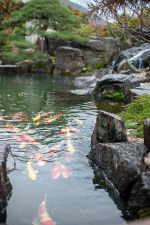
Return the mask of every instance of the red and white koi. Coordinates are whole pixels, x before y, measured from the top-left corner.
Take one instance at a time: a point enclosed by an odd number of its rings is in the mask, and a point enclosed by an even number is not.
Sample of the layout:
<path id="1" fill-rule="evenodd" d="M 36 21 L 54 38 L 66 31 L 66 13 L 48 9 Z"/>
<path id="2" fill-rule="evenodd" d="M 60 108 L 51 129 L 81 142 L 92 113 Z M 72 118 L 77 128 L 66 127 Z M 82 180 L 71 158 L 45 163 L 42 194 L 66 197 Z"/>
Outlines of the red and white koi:
<path id="1" fill-rule="evenodd" d="M 54 179 L 58 179 L 62 174 L 62 177 L 67 178 L 71 175 L 71 174 L 68 168 L 65 166 L 59 163 L 57 163 L 57 164 L 53 170 L 52 169 L 51 174 Z"/>
<path id="2" fill-rule="evenodd" d="M 32 144 L 39 144 L 39 142 L 33 138 L 28 135 L 20 135 L 15 137 L 18 142 L 24 142 Z"/>
<path id="3" fill-rule="evenodd" d="M 38 209 L 38 214 L 39 224 L 42 225 L 55 225 L 54 221 L 52 219 L 48 213 L 46 208 L 46 204 L 45 201 L 46 200 L 42 201 Z"/>
<path id="4" fill-rule="evenodd" d="M 78 129 L 73 127 L 68 127 L 66 126 L 62 128 L 59 132 L 59 134 L 64 135 L 64 134 L 68 136 L 71 136 L 73 131 L 74 132 L 80 131 Z"/>
<path id="5" fill-rule="evenodd" d="M 34 156 L 36 160 L 38 165 L 40 166 L 44 166 L 46 163 L 46 161 L 44 157 L 38 152 L 37 152 L 33 154 L 35 155 Z"/>

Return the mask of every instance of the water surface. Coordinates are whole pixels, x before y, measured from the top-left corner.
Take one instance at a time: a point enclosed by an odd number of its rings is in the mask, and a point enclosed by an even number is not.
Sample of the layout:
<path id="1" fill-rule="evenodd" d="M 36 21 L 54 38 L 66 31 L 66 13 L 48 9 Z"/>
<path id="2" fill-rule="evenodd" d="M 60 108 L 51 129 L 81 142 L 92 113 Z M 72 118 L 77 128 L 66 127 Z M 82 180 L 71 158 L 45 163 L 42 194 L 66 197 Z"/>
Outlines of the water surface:
<path id="1" fill-rule="evenodd" d="M 10 144 L 12 148 L 12 152 L 16 161 L 16 170 L 10 173 L 9 176 L 13 187 L 12 194 L 7 207 L 7 225 L 26 225 L 33 224 L 40 225 L 39 207 L 42 201 L 45 200 L 46 209 L 51 218 L 58 225 L 118 225 L 124 223 L 123 215 L 121 210 L 122 206 L 116 205 L 113 200 L 111 195 L 106 190 L 103 184 L 98 184 L 95 178 L 86 156 L 90 150 L 90 138 L 95 122 L 98 109 L 104 109 L 108 108 L 109 111 L 116 111 L 120 110 L 117 105 L 104 103 L 96 104 L 92 98 L 71 95 L 69 92 L 73 87 L 72 80 L 68 78 L 60 79 L 55 80 L 46 76 L 28 76 L 0 76 L 0 116 L 5 116 L 0 119 L 0 140 L 2 145 Z M 51 123 L 44 123 L 44 119 L 53 117 L 59 113 L 60 117 Z M 38 115 L 50 112 L 52 113 L 42 118 L 38 121 L 34 122 L 31 120 Z M 13 169 L 13 160 L 10 155 L 8 165 L 9 169 Z M 25 118 L 25 121 L 14 120 L 21 117 Z M 27 114 L 26 115 L 15 114 L 19 112 Z M 70 129 L 69 131 L 64 129 Z"/>

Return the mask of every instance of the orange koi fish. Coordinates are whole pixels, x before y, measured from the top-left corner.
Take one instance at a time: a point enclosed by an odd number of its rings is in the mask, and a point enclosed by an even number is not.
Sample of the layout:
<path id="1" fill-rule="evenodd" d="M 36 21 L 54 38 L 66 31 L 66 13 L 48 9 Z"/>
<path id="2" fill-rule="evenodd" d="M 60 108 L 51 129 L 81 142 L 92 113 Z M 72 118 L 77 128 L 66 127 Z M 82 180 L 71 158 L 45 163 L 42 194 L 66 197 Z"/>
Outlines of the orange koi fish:
<path id="1" fill-rule="evenodd" d="M 32 117 L 33 122 L 36 122 L 40 120 L 41 118 L 46 116 L 52 113 L 53 112 L 48 112 L 46 113 L 40 114 L 33 118 Z"/>
<path id="2" fill-rule="evenodd" d="M 13 114 L 12 113 L 12 117 L 21 117 L 28 118 L 28 114 L 22 112 L 18 112 Z"/>
<path id="3" fill-rule="evenodd" d="M 34 155 L 38 165 L 40 166 L 44 166 L 46 162 L 46 161 L 43 156 L 39 153 L 37 152 L 38 153 L 34 153 Z"/>
<path id="4" fill-rule="evenodd" d="M 6 124 L 5 127 L 7 129 L 13 129 L 14 128 L 13 124 Z"/>
<path id="5" fill-rule="evenodd" d="M 17 133 L 21 132 L 21 130 L 13 125 L 14 124 L 7 124 L 6 123 L 5 128 L 11 130 L 11 132 L 13 132 Z"/>
<path id="6" fill-rule="evenodd" d="M 56 166 L 51 172 L 51 174 L 54 179 L 58 179 L 62 174 L 62 177 L 67 178 L 71 175 L 70 170 L 69 172 L 68 168 L 63 165 L 59 163 L 58 162 Z"/>
<path id="7" fill-rule="evenodd" d="M 45 201 L 45 200 L 42 202 L 41 203 L 38 210 L 38 214 L 40 225 L 55 225 L 54 221 L 52 219 L 48 213 L 46 208 Z"/>
<path id="8" fill-rule="evenodd" d="M 25 142 L 33 144 L 37 144 L 40 142 L 38 142 L 33 138 L 28 135 L 18 135 L 20 136 L 16 137 L 16 140 L 19 142 Z"/>
<path id="9" fill-rule="evenodd" d="M 50 118 L 46 118 L 44 121 L 45 125 L 46 124 L 50 123 L 60 118 L 61 116 L 62 118 L 62 114 L 56 114 L 56 115 Z"/>

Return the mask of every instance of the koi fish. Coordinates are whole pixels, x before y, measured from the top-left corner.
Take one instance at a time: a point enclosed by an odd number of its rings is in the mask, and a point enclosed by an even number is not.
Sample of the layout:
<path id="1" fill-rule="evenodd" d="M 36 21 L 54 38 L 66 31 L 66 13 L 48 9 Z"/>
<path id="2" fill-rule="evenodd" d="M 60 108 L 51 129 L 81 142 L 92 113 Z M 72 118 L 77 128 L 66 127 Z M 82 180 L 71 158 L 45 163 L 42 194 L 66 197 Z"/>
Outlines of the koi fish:
<path id="1" fill-rule="evenodd" d="M 51 172 L 51 174 L 54 179 L 58 179 L 62 174 L 62 177 L 67 178 L 71 175 L 70 170 L 69 172 L 68 168 L 63 165 L 59 163 L 58 162 L 56 166 Z"/>
<path id="2" fill-rule="evenodd" d="M 27 144 L 26 142 L 22 142 L 19 146 L 19 148 L 23 149 L 24 148 L 28 145 Z"/>
<path id="3" fill-rule="evenodd" d="M 79 119 L 77 118 L 73 118 L 73 121 L 81 125 L 82 126 L 83 126 L 83 122 Z"/>
<path id="4" fill-rule="evenodd" d="M 13 114 L 12 113 L 12 117 L 23 117 L 28 118 L 28 114 L 21 112 L 17 112 Z"/>
<path id="5" fill-rule="evenodd" d="M 70 140 L 68 140 L 67 145 L 67 149 L 69 153 L 74 154 L 75 150 L 74 146 L 73 145 Z"/>
<path id="6" fill-rule="evenodd" d="M 11 130 L 12 132 L 19 133 L 21 130 L 13 125 L 14 124 L 7 124 L 6 123 L 5 128 Z"/>
<path id="7" fill-rule="evenodd" d="M 45 205 L 45 200 L 42 202 L 41 203 L 38 209 L 38 214 L 40 225 L 55 225 L 54 221 L 52 219 L 48 213 Z"/>
<path id="8" fill-rule="evenodd" d="M 13 129 L 14 128 L 13 124 L 6 124 L 5 127 L 7 129 Z"/>
<path id="9" fill-rule="evenodd" d="M 17 121 L 24 122 L 28 122 L 28 119 L 27 118 L 17 117 L 12 117 L 12 120 Z"/>
<path id="10" fill-rule="evenodd" d="M 38 171 L 34 170 L 32 166 L 32 161 L 31 160 L 27 162 L 26 165 L 26 172 L 29 178 L 34 181 L 36 180 Z"/>
<path id="11" fill-rule="evenodd" d="M 34 153 L 34 155 L 38 165 L 40 166 L 44 166 L 46 162 L 46 161 L 43 156 L 39 153 Z"/>
<path id="12" fill-rule="evenodd" d="M 19 142 L 25 142 L 33 144 L 37 144 L 40 142 L 38 142 L 33 138 L 28 135 L 18 135 L 20 136 L 16 137 L 16 140 Z"/>
<path id="13" fill-rule="evenodd" d="M 40 114 L 33 118 L 32 117 L 33 122 L 36 122 L 40 120 L 41 118 L 46 116 L 52 113 L 53 112 L 48 112 L 46 113 Z"/>
<path id="14" fill-rule="evenodd" d="M 28 119 L 28 114 L 20 112 L 16 112 L 18 113 L 12 114 L 12 120 L 23 122 L 27 122 L 28 121 L 27 117 Z"/>
<path id="15" fill-rule="evenodd" d="M 50 123 L 58 119 L 63 115 L 61 114 L 56 114 L 56 115 L 50 118 L 46 118 L 44 121 L 45 125 L 46 124 Z"/>
<path id="16" fill-rule="evenodd" d="M 48 155 L 52 157 L 57 157 L 59 155 L 53 151 L 48 151 Z"/>
<path id="17" fill-rule="evenodd" d="M 64 127 L 59 131 L 59 134 L 66 134 L 67 136 L 71 136 L 72 134 L 72 132 L 80 131 L 76 128 L 72 127 L 66 127 L 68 126 Z"/>
<path id="18" fill-rule="evenodd" d="M 59 132 L 59 134 L 64 135 L 64 134 L 68 136 L 71 136 L 72 134 L 70 129 L 68 128 L 70 127 L 66 127 L 62 128 Z"/>

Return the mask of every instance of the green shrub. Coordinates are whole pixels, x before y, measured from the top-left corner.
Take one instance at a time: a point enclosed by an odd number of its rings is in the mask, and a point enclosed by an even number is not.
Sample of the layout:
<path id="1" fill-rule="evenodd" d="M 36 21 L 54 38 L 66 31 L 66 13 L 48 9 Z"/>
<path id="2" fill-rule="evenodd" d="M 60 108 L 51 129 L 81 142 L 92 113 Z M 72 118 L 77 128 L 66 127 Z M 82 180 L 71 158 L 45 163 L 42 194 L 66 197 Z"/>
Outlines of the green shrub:
<path id="1" fill-rule="evenodd" d="M 18 40 L 14 42 L 15 47 L 17 47 L 23 49 L 31 48 L 35 47 L 35 45 L 28 41 L 24 39 L 22 40 Z"/>
<path id="2" fill-rule="evenodd" d="M 107 98 L 118 102 L 119 101 L 120 101 L 125 97 L 123 92 L 124 91 L 120 90 L 106 89 L 108 88 L 104 89 L 102 92 L 103 96 Z"/>
<path id="3" fill-rule="evenodd" d="M 127 107 L 124 112 L 121 113 L 121 116 L 124 120 L 128 129 L 133 129 L 133 134 L 139 137 L 143 137 L 143 124 L 145 119 L 150 118 L 150 96 L 148 95 L 143 95 L 134 100 L 131 104 L 127 105 Z"/>
<path id="4" fill-rule="evenodd" d="M 97 68 L 95 69 L 100 69 L 105 67 L 106 66 L 106 62 L 105 62 L 99 61 L 101 62 L 97 62 L 95 66 Z"/>
<path id="5" fill-rule="evenodd" d="M 69 32 L 58 32 L 46 33 L 45 36 L 51 38 L 55 38 L 59 40 L 69 41 L 73 41 L 79 43 L 84 43 L 88 41 L 89 39 L 89 37 L 87 36 L 80 36 L 79 34 L 75 34 L 68 31 Z"/>

